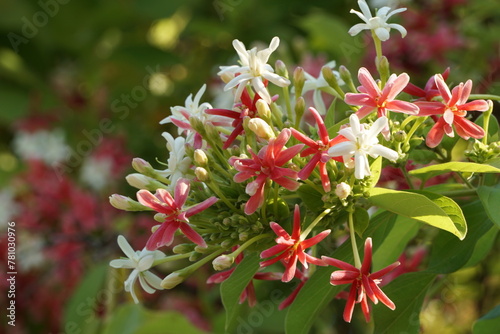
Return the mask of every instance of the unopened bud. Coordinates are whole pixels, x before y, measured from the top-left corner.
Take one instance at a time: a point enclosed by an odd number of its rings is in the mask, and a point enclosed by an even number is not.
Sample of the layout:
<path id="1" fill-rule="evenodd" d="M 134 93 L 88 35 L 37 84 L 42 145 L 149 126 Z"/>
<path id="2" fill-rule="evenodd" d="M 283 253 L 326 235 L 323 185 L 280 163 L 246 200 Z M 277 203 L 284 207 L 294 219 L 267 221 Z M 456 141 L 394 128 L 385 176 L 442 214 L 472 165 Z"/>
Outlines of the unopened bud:
<path id="1" fill-rule="evenodd" d="M 189 121 L 192 128 L 203 137 L 206 135 L 205 125 L 203 123 L 199 118 L 195 117 L 190 117 Z"/>
<path id="2" fill-rule="evenodd" d="M 288 79 L 288 72 L 286 66 L 283 61 L 279 60 L 277 60 L 275 64 L 276 73 L 281 76 L 282 76 Z"/>
<path id="3" fill-rule="evenodd" d="M 219 271 L 227 269 L 231 267 L 234 262 L 234 257 L 233 257 L 226 255 L 223 255 L 219 256 L 212 261 L 213 268 L 217 271 Z"/>
<path id="4" fill-rule="evenodd" d="M 220 245 L 221 245 L 222 248 L 228 248 L 233 244 L 233 240 L 229 239 L 225 239 L 227 240 L 222 241 Z"/>
<path id="5" fill-rule="evenodd" d="M 345 199 L 349 196 L 351 192 L 351 187 L 347 184 L 348 183 L 342 182 L 336 185 L 335 194 L 341 199 Z"/>
<path id="6" fill-rule="evenodd" d="M 350 72 L 345 66 L 341 65 L 339 68 L 339 73 L 340 77 L 345 83 L 349 83 L 352 82 L 352 77 Z"/>
<path id="7" fill-rule="evenodd" d="M 195 163 L 199 166 L 204 167 L 206 166 L 208 162 L 208 158 L 206 154 L 203 150 L 199 149 L 196 149 L 194 152 L 194 159 Z"/>
<path id="8" fill-rule="evenodd" d="M 298 120 L 301 120 L 303 115 L 305 111 L 305 101 L 303 97 L 301 96 L 298 98 L 297 98 L 295 106 L 295 110 L 296 116 Z"/>
<path id="9" fill-rule="evenodd" d="M 389 78 L 390 74 L 390 68 L 388 59 L 384 56 L 382 56 L 379 61 L 378 65 L 378 69 L 382 78 Z"/>
<path id="10" fill-rule="evenodd" d="M 246 241 L 248 239 L 249 235 L 249 233 L 247 232 L 241 232 L 238 237 L 239 240 L 242 241 Z"/>
<path id="11" fill-rule="evenodd" d="M 397 142 L 404 142 L 406 140 L 407 136 L 406 132 L 402 130 L 401 130 L 394 133 L 394 140 Z"/>
<path id="12" fill-rule="evenodd" d="M 249 120 L 248 125 L 249 129 L 255 133 L 258 137 L 268 140 L 275 137 L 274 133 L 271 127 L 263 119 L 259 118 L 253 118 Z"/>
<path id="13" fill-rule="evenodd" d="M 219 75 L 222 81 L 227 84 L 228 83 L 234 78 L 234 74 L 232 73 L 227 72 L 223 72 L 223 73 Z"/>
<path id="14" fill-rule="evenodd" d="M 196 167 L 194 171 L 195 175 L 199 181 L 204 182 L 210 181 L 209 180 L 209 176 L 208 172 L 205 168 L 201 167 Z"/>
<path id="15" fill-rule="evenodd" d="M 174 254 L 185 254 L 193 251 L 194 249 L 194 245 L 192 244 L 179 244 L 175 246 L 174 246 L 172 250 Z"/>
<path id="16" fill-rule="evenodd" d="M 197 252 L 193 252 L 189 258 L 189 261 L 193 262 L 198 260 L 202 255 L 202 254 Z"/>
<path id="17" fill-rule="evenodd" d="M 321 70 L 323 77 L 328 84 L 333 88 L 337 88 L 339 85 L 337 78 L 333 71 L 333 69 L 329 66 L 326 65 L 322 67 Z"/>
<path id="18" fill-rule="evenodd" d="M 155 233 L 161 225 L 162 224 L 157 224 L 159 225 L 154 225 L 151 229 L 151 233 Z"/>
<path id="19" fill-rule="evenodd" d="M 294 71 L 293 76 L 295 92 L 295 96 L 301 96 L 305 81 L 305 77 L 303 68 L 301 67 L 297 67 Z"/>
<path id="20" fill-rule="evenodd" d="M 217 129 L 212 123 L 206 123 L 204 125 L 206 132 L 206 136 L 214 142 L 216 146 L 222 147 L 223 146 L 219 131 Z"/>
<path id="21" fill-rule="evenodd" d="M 160 188 L 165 188 L 166 190 L 166 186 L 163 184 L 150 177 L 138 173 L 134 173 L 126 176 L 126 179 L 129 184 L 130 185 L 138 189 L 144 189 L 152 191 L 154 191 Z"/>
<path id="22" fill-rule="evenodd" d="M 154 220 L 161 223 L 165 222 L 165 221 L 167 217 L 167 215 L 163 213 L 156 213 L 154 216 Z"/>
<path id="23" fill-rule="evenodd" d="M 160 284 L 162 288 L 167 289 L 171 289 L 173 288 L 184 281 L 184 277 L 179 274 L 180 273 L 174 272 L 164 278 Z"/>
<path id="24" fill-rule="evenodd" d="M 132 161 L 132 167 L 138 172 L 142 174 L 150 174 L 154 170 L 150 163 L 140 158 L 134 158 Z"/>
<path id="25" fill-rule="evenodd" d="M 109 197 L 110 204 L 114 207 L 120 210 L 131 211 L 151 211 L 151 209 L 128 197 L 117 194 L 114 194 Z"/>
<path id="26" fill-rule="evenodd" d="M 270 120 L 271 116 L 271 111 L 268 104 L 264 100 L 260 99 L 256 102 L 256 107 L 258 114 L 262 119 L 266 120 Z"/>

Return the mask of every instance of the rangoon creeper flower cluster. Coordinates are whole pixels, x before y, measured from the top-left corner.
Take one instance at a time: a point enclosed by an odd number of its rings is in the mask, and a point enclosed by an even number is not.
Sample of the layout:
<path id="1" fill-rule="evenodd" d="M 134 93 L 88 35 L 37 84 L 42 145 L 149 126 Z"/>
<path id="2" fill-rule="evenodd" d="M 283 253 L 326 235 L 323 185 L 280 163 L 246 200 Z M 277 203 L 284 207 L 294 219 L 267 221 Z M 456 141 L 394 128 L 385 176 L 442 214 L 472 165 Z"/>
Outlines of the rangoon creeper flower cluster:
<path id="1" fill-rule="evenodd" d="M 484 111 L 486 116 L 491 115 L 491 103 L 477 99 L 470 102 L 472 81 L 463 82 L 450 91 L 444 80 L 449 70 L 430 78 L 424 90 L 414 86 L 407 73 L 391 74 L 388 62 L 381 62 L 380 42 L 390 38 L 390 29 L 399 30 L 404 37 L 406 30 L 400 25 L 386 23 L 390 17 L 405 10 L 382 7 L 373 18 L 365 1 L 359 0 L 360 12 L 351 10 L 365 22 L 351 27 L 348 33 L 355 35 L 364 30 L 371 30 L 377 49 L 378 77 L 362 67 L 358 72 L 359 87 L 355 88 L 350 72 L 341 67 L 342 81 L 332 70 L 336 62 L 328 62 L 317 79 L 297 67 L 291 83 L 285 66 L 280 60 L 277 74 L 268 62 L 272 54 L 279 47 L 279 38 L 274 36 L 268 48 L 247 50 L 242 42 L 234 39 L 233 46 L 240 59 L 240 65 L 222 66 L 218 74 L 225 83 L 225 90 L 234 93 L 234 103 L 231 110 L 200 102 L 207 85 L 202 86 L 195 96 L 189 94 L 184 106 L 171 107 L 171 113 L 160 124 L 172 123 L 178 127 L 178 137 L 163 132 L 169 153 L 166 170 L 158 170 L 142 159 L 136 157 L 131 164 L 137 172 L 126 177 L 129 183 L 139 189 L 135 199 L 115 194 L 109 197 L 113 207 L 129 211 L 153 211 L 151 235 L 142 251 L 134 251 L 122 235 L 117 242 L 128 259 L 111 260 L 111 267 L 133 269 L 124 287 L 138 303 L 133 286 L 137 278 L 146 293 L 175 287 L 204 265 L 211 263 L 216 273 L 208 278 L 207 283 L 217 284 L 227 280 L 243 265 L 249 282 L 237 293 L 240 304 L 247 300 L 251 307 L 257 303 L 253 279 L 266 280 L 296 281 L 296 289 L 279 304 L 280 311 L 303 297 L 302 289 L 311 289 L 311 280 L 317 285 L 350 285 L 349 292 L 340 293 L 338 297 L 348 296 L 343 319 L 349 323 L 353 318 L 354 306 L 359 303 L 366 320 L 370 321 L 369 299 L 376 305 L 379 301 L 393 311 L 397 305 L 379 288 L 389 280 L 386 275 L 398 266 L 397 262 L 372 273 L 372 241 L 367 228 L 372 221 L 367 210 L 375 201 L 372 197 L 381 170 L 372 173 L 373 166 L 399 168 L 405 176 L 410 189 L 413 185 L 405 167 L 413 149 L 424 150 L 434 154 L 444 135 L 453 136 L 455 130 L 464 139 L 481 139 L 487 131 L 467 118 L 467 111 Z M 166 261 L 179 261 L 179 269 L 161 278 L 148 271 L 154 266 Z M 339 234 L 351 247 L 354 264 L 346 262 L 347 256 L 335 257 Z M 332 266 L 340 269 L 332 273 L 329 281 L 320 282 L 314 278 L 315 266 Z M 365 240 L 364 257 L 361 263 L 356 242 L 356 233 Z M 301 94 L 315 89 L 314 106 L 308 106 Z M 283 96 L 271 95 L 268 82 L 283 88 Z M 334 102 L 327 107 L 320 94 L 330 94 Z M 406 101 L 402 91 L 415 96 L 417 100 Z M 301 117 L 309 109 L 313 124 Z M 156 249 L 163 248 L 175 254 L 167 256 Z M 343 91 L 344 81 L 350 83 L 349 91 Z M 247 257 L 255 263 L 252 268 L 246 264 Z M 482 147 L 489 147 L 485 137 Z M 259 268 L 257 254 L 261 259 Z"/>

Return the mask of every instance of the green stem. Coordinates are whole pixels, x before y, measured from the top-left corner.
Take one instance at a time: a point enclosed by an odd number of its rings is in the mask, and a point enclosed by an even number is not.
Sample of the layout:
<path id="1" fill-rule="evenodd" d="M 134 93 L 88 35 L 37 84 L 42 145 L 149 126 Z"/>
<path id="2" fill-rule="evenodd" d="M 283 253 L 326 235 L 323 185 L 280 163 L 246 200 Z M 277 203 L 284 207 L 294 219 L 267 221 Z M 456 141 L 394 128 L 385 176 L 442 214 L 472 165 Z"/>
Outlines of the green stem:
<path id="1" fill-rule="evenodd" d="M 287 87 L 283 87 L 283 92 L 287 110 L 288 121 L 293 122 L 293 114 L 291 105 L 289 92 Z"/>
<path id="2" fill-rule="evenodd" d="M 483 112 L 483 128 L 485 132 L 485 134 L 483 138 L 482 139 L 483 144 L 487 145 L 488 143 L 489 122 L 493 109 L 493 104 L 490 100 L 489 102 L 488 100 L 489 108 L 484 114 Z"/>
<path id="3" fill-rule="evenodd" d="M 218 186 L 213 184 L 213 181 L 210 180 L 210 181 L 204 183 L 218 196 L 219 200 L 220 199 L 232 210 L 236 212 L 237 212 L 241 211 L 239 210 L 225 197 L 224 193 L 222 193 L 218 187 Z"/>
<path id="4" fill-rule="evenodd" d="M 304 240 L 306 239 L 308 235 L 312 230 L 324 217 L 330 213 L 332 209 L 331 208 L 327 208 L 319 215 L 316 218 L 306 229 L 306 230 L 302 232 L 300 236 L 300 240 Z"/>
<path id="5" fill-rule="evenodd" d="M 252 238 L 247 241 L 242 245 L 235 250 L 235 251 L 230 254 L 228 254 L 228 256 L 236 258 L 238 255 L 251 245 L 257 241 L 261 239 L 272 237 L 272 236 L 273 235 L 265 233 L 267 234 L 261 234 Z"/>
<path id="6" fill-rule="evenodd" d="M 476 189 L 463 189 L 465 190 L 460 190 L 440 192 L 439 194 L 448 197 L 456 197 L 454 198 L 461 197 L 465 197 L 474 196 L 478 193 L 476 193 Z"/>
<path id="7" fill-rule="evenodd" d="M 383 75 L 380 69 L 380 62 L 382 58 L 382 45 L 381 41 L 372 29 L 372 39 L 373 37 L 376 53 L 376 66 L 379 73 L 383 82 L 382 83 L 382 88 L 385 84 L 385 80 L 382 79 Z"/>
<path id="8" fill-rule="evenodd" d="M 469 99 L 474 99 L 472 100 L 479 99 L 489 99 L 491 100 L 500 101 L 500 96 L 496 95 L 488 94 L 471 94 L 469 97 Z"/>
<path id="9" fill-rule="evenodd" d="M 353 218 L 353 212 L 349 212 L 349 227 L 351 242 L 353 253 L 355 265 L 356 268 L 361 268 L 361 262 L 357 247 L 355 234 Z"/>
<path id="10" fill-rule="evenodd" d="M 189 252 L 184 254 L 180 254 L 164 257 L 166 258 L 159 259 L 153 262 L 152 267 L 156 266 L 163 263 L 180 260 L 181 259 L 189 258 L 194 252 Z"/>
<path id="11" fill-rule="evenodd" d="M 410 178 L 408 172 L 405 167 L 406 166 L 401 166 L 400 169 L 402 172 L 407 183 L 410 188 L 410 189 L 414 189 L 414 187 L 413 183 Z"/>
<path id="12" fill-rule="evenodd" d="M 421 117 L 417 118 L 415 122 L 410 130 L 407 135 L 407 137 L 404 143 L 403 147 L 408 144 L 413 135 L 418 129 L 423 122 L 427 119 L 427 115 L 426 117 Z"/>
<path id="13" fill-rule="evenodd" d="M 189 266 L 175 272 L 177 273 L 184 278 L 190 275 L 195 271 L 208 262 L 221 254 L 227 250 L 226 248 L 222 248 L 217 251 L 209 255 L 197 262 Z"/>

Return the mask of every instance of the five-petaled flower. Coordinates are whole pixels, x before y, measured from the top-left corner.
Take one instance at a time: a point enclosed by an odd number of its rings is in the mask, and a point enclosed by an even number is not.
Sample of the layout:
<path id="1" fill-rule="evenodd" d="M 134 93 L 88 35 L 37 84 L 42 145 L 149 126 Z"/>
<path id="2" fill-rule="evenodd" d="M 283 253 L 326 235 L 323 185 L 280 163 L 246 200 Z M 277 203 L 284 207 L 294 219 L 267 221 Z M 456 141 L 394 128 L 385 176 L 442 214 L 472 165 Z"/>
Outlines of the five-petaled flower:
<path id="1" fill-rule="evenodd" d="M 397 152 L 382 145 L 378 144 L 377 136 L 387 125 L 388 121 L 386 117 L 379 118 L 373 123 L 371 127 L 367 129 L 364 124 L 360 124 L 358 117 L 354 114 L 350 116 L 350 127 L 343 128 L 338 133 L 349 140 L 337 144 L 329 148 L 328 154 L 333 157 L 342 156 L 345 164 L 349 168 L 355 167 L 354 175 L 358 179 L 362 179 L 366 176 L 371 175 L 367 154 L 374 158 L 382 156 L 392 161 L 396 161 L 399 156 Z M 352 158 L 354 156 L 354 162 Z"/>
<path id="2" fill-rule="evenodd" d="M 370 9 L 365 0 L 358 0 L 358 4 L 361 10 L 361 12 L 351 9 L 350 13 L 354 13 L 365 22 L 352 26 L 349 32 L 352 36 L 356 35 L 363 30 L 371 30 L 381 41 L 385 41 L 389 39 L 391 27 L 399 31 L 404 38 L 407 33 L 406 29 L 402 26 L 398 24 L 388 24 L 387 20 L 394 14 L 406 11 L 406 8 L 401 8 L 391 11 L 391 7 L 383 7 L 377 10 L 375 17 L 372 17 Z"/>
<path id="3" fill-rule="evenodd" d="M 454 137 L 453 125 L 459 136 L 466 140 L 470 138 L 482 138 L 485 134 L 484 130 L 478 125 L 465 118 L 467 111 L 486 111 L 489 107 L 488 103 L 484 100 L 476 100 L 467 103 L 472 87 L 472 81 L 468 80 L 465 84 L 461 83 L 450 91 L 441 74 L 435 74 L 434 81 L 444 102 L 432 101 L 417 101 L 416 103 L 420 109 L 419 116 L 442 115 L 431 129 L 426 138 L 426 145 L 432 148 L 435 147 L 442 141 L 444 134 L 450 137 Z"/>
<path id="4" fill-rule="evenodd" d="M 134 289 L 134 285 L 137 279 L 139 279 L 140 285 L 147 293 L 152 294 L 157 290 L 163 290 L 160 284 L 162 279 L 149 271 L 155 261 L 164 258 L 165 254 L 158 250 L 150 251 L 144 248 L 142 251 L 134 251 L 133 249 L 124 237 L 121 234 L 118 238 L 118 244 L 122 251 L 129 258 L 125 259 L 115 259 L 110 262 L 110 267 L 118 268 L 133 269 L 128 278 L 124 283 L 125 291 L 130 292 L 135 303 L 139 303 L 137 296 Z"/>
<path id="5" fill-rule="evenodd" d="M 316 166 L 319 166 L 319 170 L 323 188 L 328 193 L 331 189 L 330 181 L 327 170 L 326 164 L 332 157 L 328 153 L 329 148 L 336 144 L 348 140 L 342 136 L 338 136 L 332 139 L 329 138 L 328 132 L 321 116 L 317 110 L 311 107 L 309 110 L 314 117 L 317 123 L 320 140 L 315 141 L 293 128 L 291 129 L 292 134 L 295 138 L 308 146 L 308 148 L 301 152 L 300 156 L 303 157 L 315 154 L 302 169 L 298 174 L 298 177 L 303 180 L 307 180 Z M 336 160 L 341 161 L 341 158 L 335 158 Z"/>
<path id="6" fill-rule="evenodd" d="M 376 110 L 378 117 L 387 116 L 387 111 L 391 111 L 413 115 L 417 115 L 419 110 L 418 106 L 410 102 L 395 100 L 396 96 L 406 87 L 409 81 L 409 76 L 405 73 L 398 75 L 392 74 L 387 81 L 383 89 L 381 90 L 367 69 L 363 67 L 359 69 L 358 78 L 361 85 L 357 88 L 361 93 L 347 93 L 345 96 L 345 103 L 361 107 L 355 114 L 361 119 Z M 384 131 L 388 131 L 387 127 Z M 386 133 L 383 134 L 387 137 Z"/>
<path id="7" fill-rule="evenodd" d="M 239 172 L 234 177 L 234 181 L 239 183 L 247 180 L 252 177 L 257 177 L 253 181 L 247 184 L 246 189 L 246 193 L 251 196 L 245 206 L 245 214 L 249 215 L 254 213 L 264 202 L 264 191 L 267 180 L 271 180 L 289 190 L 294 191 L 301 185 L 296 181 L 298 177 L 297 172 L 292 169 L 281 167 L 296 155 L 302 148 L 304 144 L 298 144 L 283 150 L 291 135 L 291 129 L 283 129 L 279 135 L 275 138 L 270 139 L 268 145 L 265 146 L 256 154 L 249 148 L 252 158 L 231 157 L 228 162 Z"/>
<path id="8" fill-rule="evenodd" d="M 326 230 L 308 239 L 301 235 L 301 226 L 299 205 L 295 205 L 293 227 L 291 236 L 277 223 L 271 221 L 270 226 L 278 237 L 274 240 L 278 244 L 260 253 L 260 258 L 266 258 L 277 255 L 278 256 L 260 263 L 260 267 L 265 267 L 275 263 L 280 260 L 285 266 L 285 270 L 282 279 L 283 282 L 289 282 L 296 275 L 297 261 L 301 262 L 306 270 L 308 267 L 308 263 L 324 266 L 323 261 L 310 255 L 305 252 L 306 249 L 315 245 L 324 239 L 329 234 L 331 230 Z"/>
<path id="9" fill-rule="evenodd" d="M 221 66 L 221 70 L 218 75 L 232 74 L 235 77 L 225 85 L 224 90 L 228 90 L 238 86 L 235 95 L 235 101 L 238 101 L 247 83 L 251 83 L 254 89 L 268 104 L 272 103 L 271 97 L 266 87 L 266 83 L 262 80 L 270 81 L 276 85 L 282 87 L 288 86 L 291 81 L 274 73 L 274 69 L 267 63 L 272 52 L 273 52 L 279 47 L 279 37 L 274 37 L 271 42 L 269 48 L 259 51 L 255 47 L 250 50 L 246 50 L 245 45 L 238 40 L 233 40 L 233 46 L 240 58 L 241 67 L 237 65 L 227 66 Z"/>
<path id="10" fill-rule="evenodd" d="M 171 244 L 173 240 L 176 230 L 179 229 L 185 234 L 188 239 L 202 247 L 206 247 L 205 241 L 189 224 L 188 218 L 203 211 L 218 201 L 216 197 L 211 197 L 200 203 L 186 209 L 183 207 L 188 197 L 190 188 L 190 184 L 188 180 L 182 178 L 177 181 L 174 192 L 174 198 L 166 189 L 158 189 L 154 195 L 150 192 L 146 190 L 140 190 L 137 194 L 138 201 L 143 205 L 153 209 L 158 212 L 164 221 L 154 232 L 146 243 L 146 250 L 155 250 L 162 246 Z"/>
<path id="11" fill-rule="evenodd" d="M 398 261 L 376 272 L 371 273 L 372 255 L 372 242 L 371 238 L 367 238 L 365 242 L 363 263 L 359 269 L 354 266 L 343 261 L 325 256 L 322 256 L 322 260 L 327 264 L 343 270 L 334 271 L 331 275 L 330 282 L 333 285 L 352 284 L 349 293 L 343 315 L 345 321 L 350 323 L 354 309 L 355 303 L 361 303 L 363 313 L 367 322 L 370 322 L 370 309 L 368 303 L 368 297 L 375 304 L 381 302 L 392 310 L 396 308 L 395 304 L 390 300 L 378 286 L 382 282 L 381 278 L 399 265 Z"/>

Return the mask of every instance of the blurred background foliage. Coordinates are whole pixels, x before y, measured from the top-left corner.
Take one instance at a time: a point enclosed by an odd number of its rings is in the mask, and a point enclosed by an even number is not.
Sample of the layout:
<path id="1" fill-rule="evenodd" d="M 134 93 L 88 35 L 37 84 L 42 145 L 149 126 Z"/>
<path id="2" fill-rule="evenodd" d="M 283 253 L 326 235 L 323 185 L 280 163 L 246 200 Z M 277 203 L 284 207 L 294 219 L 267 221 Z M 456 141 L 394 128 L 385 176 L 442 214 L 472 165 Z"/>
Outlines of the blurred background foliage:
<path id="1" fill-rule="evenodd" d="M 280 36 L 281 44 L 274 59 L 283 59 L 291 73 L 296 65 L 315 69 L 317 74 L 322 64 L 335 59 L 338 65 L 346 65 L 354 75 L 361 64 L 373 68 L 373 51 L 368 36 L 361 34 L 353 38 L 347 34 L 349 27 L 358 22 L 358 17 L 349 13 L 349 9 L 358 7 L 354 0 L 315 0 L 306 2 L 295 0 L 113 0 L 1 0 L 0 5 L 0 160 L 0 186 L 5 187 L 25 166 L 10 146 L 16 133 L 29 120 L 42 120 L 52 128 L 62 128 L 69 146 L 75 149 L 78 143 L 86 139 L 85 131 L 99 130 L 103 119 L 111 120 L 110 131 L 102 131 L 103 136 L 121 138 L 131 156 L 139 156 L 149 161 L 166 160 L 165 142 L 160 133 L 175 130 L 158 122 L 169 115 L 171 106 L 182 105 L 189 94 L 194 93 L 205 83 L 210 86 L 202 101 L 212 101 L 222 88 L 216 74 L 220 65 L 230 65 L 236 63 L 236 54 L 231 44 L 233 39 L 239 39 L 248 46 L 256 42 L 268 43 L 275 36 Z M 395 20 L 408 28 L 408 36 L 403 40 L 396 31 L 383 47 L 396 73 L 407 71 L 417 85 L 423 85 L 430 76 L 451 66 L 450 84 L 472 79 L 475 93 L 500 94 L 500 6 L 493 0 L 435 0 L 407 1 L 375 1 L 379 6 L 386 2 L 410 8 Z M 134 191 L 122 179 L 112 190 L 130 194 Z M 461 287 L 474 274 L 455 275 Z M 98 194 L 104 204 L 111 191 Z M 269 333 L 280 333 L 270 323 Z M 459 329 L 448 333 L 460 333 Z"/>

